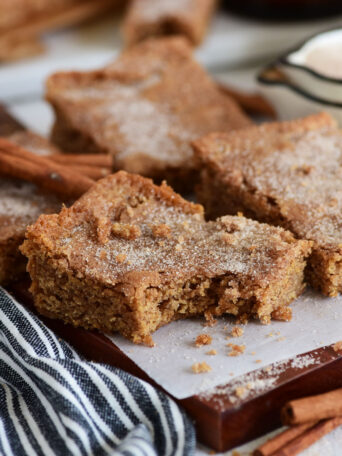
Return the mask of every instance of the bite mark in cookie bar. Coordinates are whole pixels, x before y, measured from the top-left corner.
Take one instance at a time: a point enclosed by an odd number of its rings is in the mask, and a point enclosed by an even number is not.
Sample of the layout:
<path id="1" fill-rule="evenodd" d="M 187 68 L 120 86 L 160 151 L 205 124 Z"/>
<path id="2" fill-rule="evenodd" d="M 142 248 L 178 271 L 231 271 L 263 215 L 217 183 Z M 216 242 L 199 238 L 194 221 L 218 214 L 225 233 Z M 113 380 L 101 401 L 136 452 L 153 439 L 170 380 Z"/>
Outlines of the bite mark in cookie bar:
<path id="1" fill-rule="evenodd" d="M 193 59 L 191 49 L 186 40 L 179 38 L 151 39 L 124 51 L 116 61 L 104 69 L 91 72 L 79 72 L 57 73 L 48 78 L 46 96 L 55 109 L 56 119 L 52 134 L 52 140 L 65 151 L 76 153 L 109 153 L 114 157 L 116 168 L 154 178 L 158 181 L 165 179 L 174 187 L 183 190 L 192 188 L 197 173 L 195 169 L 191 141 L 212 131 L 237 129 L 249 125 L 250 121 L 231 98 L 223 95 L 201 66 Z"/>
<path id="2" fill-rule="evenodd" d="M 334 296 L 342 291 L 342 153 L 342 132 L 338 129 L 334 120 L 327 114 L 323 113 L 294 121 L 266 124 L 245 129 L 239 132 L 211 134 L 194 143 L 196 155 L 202 165 L 201 183 L 198 189 L 198 196 L 211 218 L 226 214 L 233 214 L 241 210 L 246 216 L 262 221 L 285 227 L 293 232 L 297 238 L 311 240 L 315 244 L 306 271 L 308 280 L 313 287 L 330 296 Z M 280 318 L 286 317 L 282 311 Z"/>
<path id="3" fill-rule="evenodd" d="M 106 333 L 118 332 L 138 343 L 151 343 L 151 332 L 173 320 L 204 314 L 217 316 L 227 313 L 239 316 L 259 318 L 263 323 L 268 323 L 273 313 L 288 306 L 303 290 L 303 274 L 305 259 L 310 250 L 310 242 L 296 240 L 288 231 L 236 216 L 223 217 L 215 222 L 205 222 L 202 207 L 186 201 L 164 184 L 159 187 L 141 176 L 119 172 L 100 181 L 68 209 L 63 209 L 59 215 L 42 216 L 27 232 L 27 238 L 21 250 L 29 258 L 28 269 L 32 279 L 32 291 L 37 309 L 44 315 L 87 328 L 96 328 Z M 155 237 L 154 226 L 168 227 L 167 236 Z M 231 234 L 237 241 L 228 244 L 221 239 L 225 233 Z M 134 236 L 126 235 L 132 232 L 128 226 L 140 228 Z M 122 232 L 116 228 L 113 233 L 112 227 L 122 225 Z"/>
<path id="4" fill-rule="evenodd" d="M 131 45 L 143 40 L 152 36 L 175 35 L 185 35 L 194 45 L 199 44 L 205 33 L 210 18 L 217 2 L 216 0 L 157 0 L 133 0 L 128 8 L 127 15 L 125 19 L 123 28 L 125 41 L 127 45 Z"/>

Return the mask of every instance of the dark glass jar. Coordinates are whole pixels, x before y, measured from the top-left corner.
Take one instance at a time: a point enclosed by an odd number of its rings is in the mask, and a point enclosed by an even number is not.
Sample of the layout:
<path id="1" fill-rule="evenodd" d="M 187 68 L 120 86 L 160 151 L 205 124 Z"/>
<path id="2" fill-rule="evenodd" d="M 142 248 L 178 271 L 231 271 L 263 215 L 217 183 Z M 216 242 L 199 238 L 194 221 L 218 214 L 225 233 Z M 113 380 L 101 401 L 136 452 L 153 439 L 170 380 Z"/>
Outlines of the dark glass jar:
<path id="1" fill-rule="evenodd" d="M 223 7 L 236 13 L 237 13 L 262 19 L 293 20 L 317 19 L 342 13 L 342 0 L 222 0 Z"/>

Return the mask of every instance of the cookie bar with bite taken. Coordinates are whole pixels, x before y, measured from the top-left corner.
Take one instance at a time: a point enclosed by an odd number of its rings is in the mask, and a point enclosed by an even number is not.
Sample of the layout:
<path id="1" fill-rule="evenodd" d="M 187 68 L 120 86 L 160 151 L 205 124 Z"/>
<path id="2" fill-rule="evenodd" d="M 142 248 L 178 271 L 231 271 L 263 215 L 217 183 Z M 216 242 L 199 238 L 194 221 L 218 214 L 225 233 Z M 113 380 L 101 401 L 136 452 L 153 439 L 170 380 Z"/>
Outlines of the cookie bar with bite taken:
<path id="1" fill-rule="evenodd" d="M 243 319 L 255 317 L 267 324 L 272 318 L 290 319 L 289 304 L 302 292 L 305 257 L 310 253 L 310 242 L 297 240 L 287 231 L 238 216 L 227 216 L 212 222 L 205 222 L 202 206 L 187 202 L 166 185 L 156 186 L 148 179 L 122 171 L 101 180 L 69 208 L 65 208 L 57 215 L 43 215 L 27 230 L 27 238 L 21 249 L 29 259 L 28 268 L 32 281 L 32 291 L 37 309 L 44 315 L 87 328 L 96 328 L 106 333 L 119 332 L 137 343 L 152 344 L 151 334 L 159 327 L 177 319 L 204 314 L 216 316 L 228 313 Z"/>

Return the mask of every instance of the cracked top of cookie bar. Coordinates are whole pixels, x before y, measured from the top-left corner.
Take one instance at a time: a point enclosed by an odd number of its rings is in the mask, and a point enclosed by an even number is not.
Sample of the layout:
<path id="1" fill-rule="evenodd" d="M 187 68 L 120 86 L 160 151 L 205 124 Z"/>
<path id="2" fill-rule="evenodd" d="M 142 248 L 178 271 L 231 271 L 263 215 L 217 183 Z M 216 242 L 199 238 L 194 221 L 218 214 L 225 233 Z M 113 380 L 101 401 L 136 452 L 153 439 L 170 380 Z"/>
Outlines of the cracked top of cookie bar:
<path id="1" fill-rule="evenodd" d="M 308 249 L 308 242 L 298 241 L 287 231 L 238 216 L 223 217 L 215 222 L 204 222 L 202 206 L 187 202 L 166 185 L 156 186 L 148 179 L 121 171 L 99 181 L 70 208 L 64 208 L 59 215 L 41 216 L 35 225 L 28 229 L 28 247 L 23 247 L 27 255 L 36 254 L 49 257 L 49 261 L 55 261 L 59 270 L 72 271 L 80 278 L 87 277 L 101 282 L 106 286 L 122 283 L 127 285 L 126 293 L 130 286 L 166 285 L 171 281 L 184 280 L 196 276 L 205 278 L 223 275 L 227 273 L 246 278 L 259 286 L 267 286 L 285 270 Z"/>
<path id="2" fill-rule="evenodd" d="M 220 180 L 243 191 L 270 198 L 290 227 L 299 237 L 314 240 L 321 246 L 342 248 L 342 133 L 330 115 L 322 113 L 297 120 L 287 122 L 271 123 L 249 128 L 238 133 L 220 134 L 211 134 L 197 141 L 194 146 L 197 154 L 205 166 L 215 170 L 220 176 Z"/>
<path id="3" fill-rule="evenodd" d="M 146 174 L 168 167 L 189 167 L 192 162 L 193 153 L 190 145 L 191 141 L 211 131 L 225 131 L 250 125 L 250 121 L 242 112 L 234 101 L 221 93 L 205 71 L 192 57 L 191 47 L 185 39 L 177 37 L 169 38 L 151 39 L 124 51 L 115 62 L 101 70 L 89 72 L 78 72 L 56 73 L 49 78 L 47 84 L 47 98 L 54 106 L 57 112 L 63 115 L 63 123 L 92 139 L 100 150 L 115 155 L 117 167 L 132 172 Z"/>

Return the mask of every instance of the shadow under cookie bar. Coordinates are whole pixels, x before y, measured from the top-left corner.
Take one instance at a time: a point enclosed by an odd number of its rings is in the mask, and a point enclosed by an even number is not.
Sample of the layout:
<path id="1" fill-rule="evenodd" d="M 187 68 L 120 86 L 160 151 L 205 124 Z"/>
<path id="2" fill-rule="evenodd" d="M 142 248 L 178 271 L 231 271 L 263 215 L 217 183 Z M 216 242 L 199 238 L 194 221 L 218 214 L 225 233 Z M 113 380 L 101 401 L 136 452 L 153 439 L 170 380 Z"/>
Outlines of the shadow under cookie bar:
<path id="1" fill-rule="evenodd" d="M 306 269 L 306 278 L 313 287 L 329 296 L 334 296 L 342 291 L 342 227 L 340 223 L 342 202 L 342 184 L 340 172 L 340 164 L 342 156 L 342 136 L 333 119 L 328 114 L 318 114 L 294 121 L 266 124 L 230 134 L 212 134 L 197 141 L 194 145 L 196 156 L 201 168 L 201 180 L 197 190 L 198 199 L 205 206 L 208 217 L 213 218 L 225 214 L 234 214 L 240 211 L 246 216 L 264 222 L 283 227 L 293 232 L 297 238 L 312 240 L 313 250 Z"/>
<path id="2" fill-rule="evenodd" d="M 106 333 L 118 332 L 137 343 L 152 344 L 151 334 L 157 329 L 173 320 L 207 313 L 216 316 L 230 313 L 243 320 L 255 317 L 268 324 L 272 317 L 287 320 L 292 317 L 288 305 L 304 290 L 303 273 L 306 259 L 311 247 L 309 242 L 296 240 L 289 232 L 237 216 L 225 217 L 214 222 L 204 222 L 201 206 L 187 202 L 165 185 L 155 187 L 150 180 L 123 172 L 119 172 L 100 181 L 69 209 L 63 209 L 59 215 L 43 216 L 27 231 L 27 239 L 20 250 L 29 258 L 28 268 L 32 281 L 32 292 L 37 309 L 43 314 L 79 326 L 98 329 Z"/>

